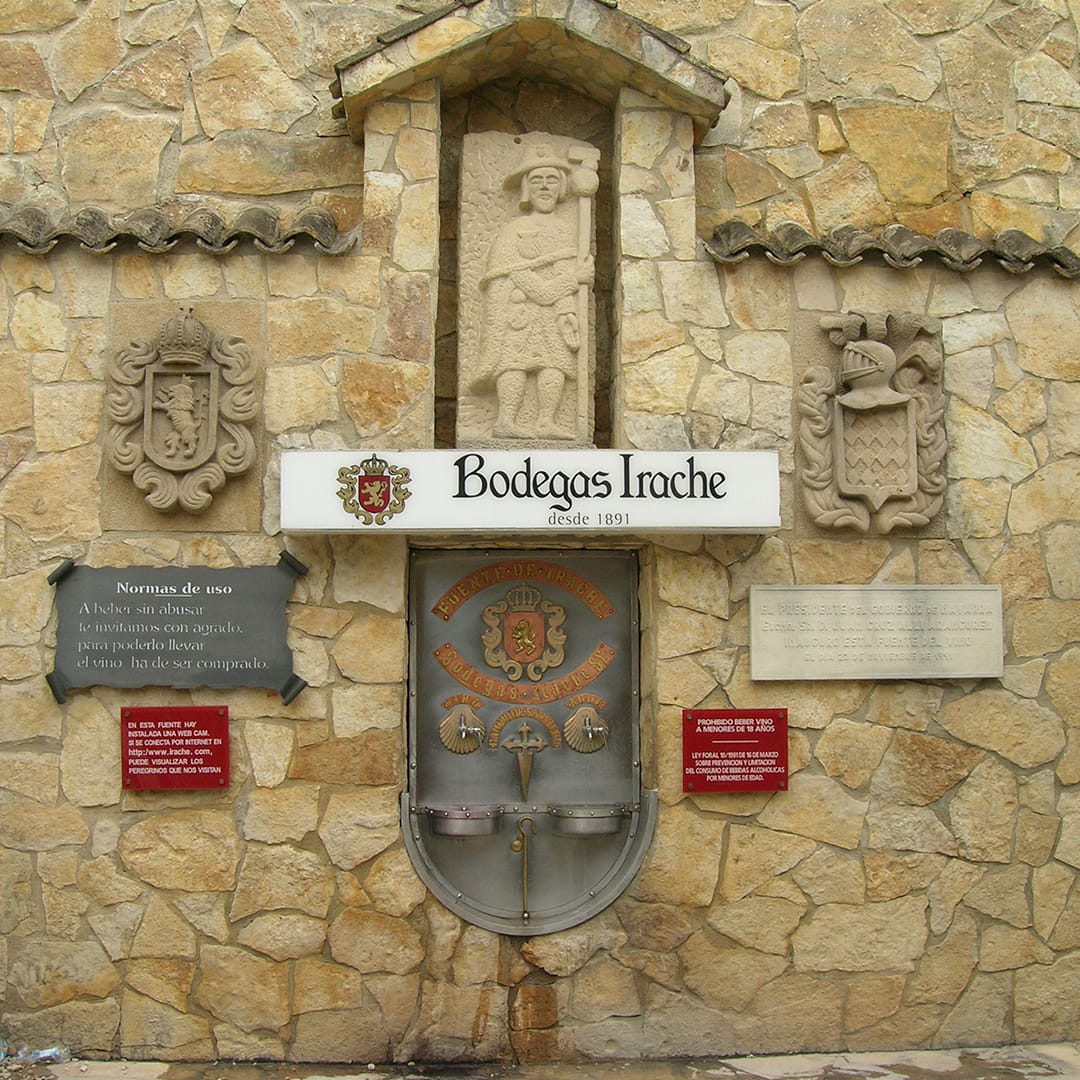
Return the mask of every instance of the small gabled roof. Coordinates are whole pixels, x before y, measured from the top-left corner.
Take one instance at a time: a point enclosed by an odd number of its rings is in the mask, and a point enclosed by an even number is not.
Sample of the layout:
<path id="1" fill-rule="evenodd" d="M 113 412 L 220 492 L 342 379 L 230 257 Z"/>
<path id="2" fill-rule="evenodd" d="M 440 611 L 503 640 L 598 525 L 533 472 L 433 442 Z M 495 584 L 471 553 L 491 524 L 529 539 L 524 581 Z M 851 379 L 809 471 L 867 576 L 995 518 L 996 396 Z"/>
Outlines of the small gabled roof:
<path id="1" fill-rule="evenodd" d="M 723 74 L 689 55 L 690 46 L 681 39 L 621 12 L 608 0 L 457 0 L 443 9 L 378 35 L 373 46 L 335 65 L 338 77 L 332 88 L 355 139 L 362 135 L 362 117 L 368 105 L 430 79 L 439 78 L 444 98 L 460 95 L 488 82 L 509 77 L 537 79 L 562 83 L 593 99 L 613 106 L 620 90 L 627 85 L 690 117 L 698 139 L 712 126 L 726 102 Z"/>

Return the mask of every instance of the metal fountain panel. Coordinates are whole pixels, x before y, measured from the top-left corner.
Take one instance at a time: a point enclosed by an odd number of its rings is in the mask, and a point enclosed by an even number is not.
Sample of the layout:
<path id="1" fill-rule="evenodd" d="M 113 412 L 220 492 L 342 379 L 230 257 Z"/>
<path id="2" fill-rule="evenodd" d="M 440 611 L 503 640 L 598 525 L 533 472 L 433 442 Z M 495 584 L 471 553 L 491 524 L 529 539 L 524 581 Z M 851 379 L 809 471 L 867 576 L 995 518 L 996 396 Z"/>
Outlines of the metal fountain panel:
<path id="1" fill-rule="evenodd" d="M 637 563 L 633 552 L 415 551 L 411 561 L 411 672 L 409 729 L 409 786 L 401 801 L 406 843 L 417 871 L 440 900 L 470 923 L 508 934 L 542 934 L 575 925 L 609 905 L 630 882 L 645 857 L 655 820 L 656 792 L 642 791 L 639 734 Z"/>

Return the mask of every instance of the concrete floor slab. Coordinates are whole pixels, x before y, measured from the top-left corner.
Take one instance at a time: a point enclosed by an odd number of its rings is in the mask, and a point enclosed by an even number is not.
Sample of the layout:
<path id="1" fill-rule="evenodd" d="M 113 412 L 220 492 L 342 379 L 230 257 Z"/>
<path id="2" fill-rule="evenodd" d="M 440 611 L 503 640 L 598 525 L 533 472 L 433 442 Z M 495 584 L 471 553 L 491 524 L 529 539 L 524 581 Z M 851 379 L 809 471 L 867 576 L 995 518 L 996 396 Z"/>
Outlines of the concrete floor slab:
<path id="1" fill-rule="evenodd" d="M 693 1059 L 552 1065 L 373 1066 L 271 1063 L 185 1063 L 76 1061 L 64 1064 L 20 1069 L 18 1080 L 248 1080 L 1053 1080 L 1080 1080 L 1080 1044 L 1066 1043 L 1007 1047 L 867 1053 L 810 1054 L 761 1057 Z"/>

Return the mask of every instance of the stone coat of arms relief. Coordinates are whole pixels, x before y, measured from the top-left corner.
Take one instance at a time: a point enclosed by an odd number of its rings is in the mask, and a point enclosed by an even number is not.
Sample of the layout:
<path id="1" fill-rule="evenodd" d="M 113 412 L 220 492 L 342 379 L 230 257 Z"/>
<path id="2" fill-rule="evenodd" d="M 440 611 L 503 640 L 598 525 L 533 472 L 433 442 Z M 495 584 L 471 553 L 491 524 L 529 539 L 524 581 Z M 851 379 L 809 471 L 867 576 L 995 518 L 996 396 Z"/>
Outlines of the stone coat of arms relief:
<path id="1" fill-rule="evenodd" d="M 940 323 L 936 319 L 900 313 L 865 315 L 854 312 L 825 317 L 820 324 L 841 352 L 836 371 L 822 365 L 807 368 L 797 394 L 801 464 L 800 477 L 805 505 L 817 525 L 886 534 L 897 528 L 919 528 L 930 522 L 940 509 L 946 487 L 944 411 L 945 403 L 941 387 L 943 359 L 939 337 Z"/>
<path id="2" fill-rule="evenodd" d="M 593 199 L 596 192 L 599 150 L 568 138 L 537 132 L 521 135 L 490 132 L 465 136 L 463 149 L 459 253 L 459 445 L 520 445 L 523 439 L 539 445 L 589 445 L 591 421 L 591 376 L 593 361 Z"/>
<path id="3" fill-rule="evenodd" d="M 256 370 L 249 346 L 240 338 L 219 336 L 199 320 L 188 308 L 164 323 L 155 339 L 121 348 L 107 364 L 108 379 L 106 457 L 116 470 L 129 474 L 149 505 L 162 513 L 178 508 L 193 514 L 206 511 L 229 476 L 243 473 L 256 461 L 256 445 L 249 427 L 257 415 Z"/>

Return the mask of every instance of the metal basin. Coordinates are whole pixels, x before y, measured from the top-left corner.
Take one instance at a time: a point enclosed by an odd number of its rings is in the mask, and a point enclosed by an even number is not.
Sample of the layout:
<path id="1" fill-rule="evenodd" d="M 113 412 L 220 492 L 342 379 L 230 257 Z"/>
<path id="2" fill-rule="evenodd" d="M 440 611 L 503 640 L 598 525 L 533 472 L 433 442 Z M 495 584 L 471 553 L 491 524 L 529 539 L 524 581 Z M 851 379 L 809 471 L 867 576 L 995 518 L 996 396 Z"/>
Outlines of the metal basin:
<path id="1" fill-rule="evenodd" d="M 418 807 L 418 813 L 427 814 L 432 833 L 442 836 L 455 837 L 466 837 L 490 835 L 498 832 L 501 826 L 502 807 L 488 806 L 428 807 Z"/>
<path id="2" fill-rule="evenodd" d="M 550 807 L 554 818 L 554 832 L 569 836 L 596 836 L 616 834 L 622 829 L 624 818 L 628 817 L 631 809 L 623 804 L 577 804 Z"/>

